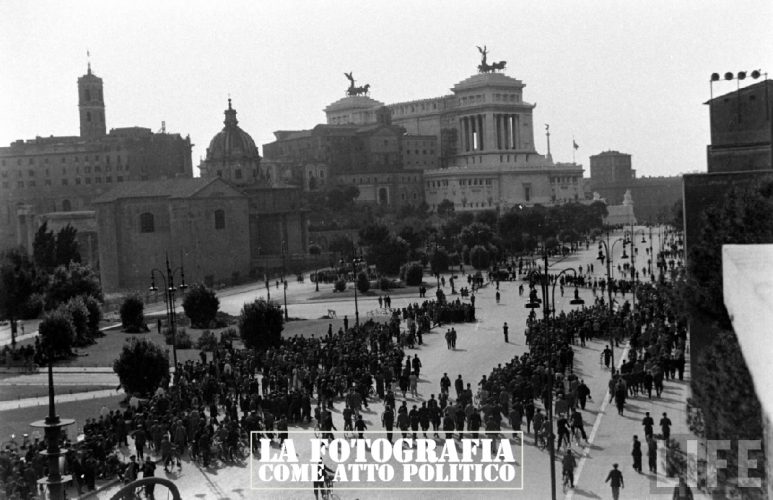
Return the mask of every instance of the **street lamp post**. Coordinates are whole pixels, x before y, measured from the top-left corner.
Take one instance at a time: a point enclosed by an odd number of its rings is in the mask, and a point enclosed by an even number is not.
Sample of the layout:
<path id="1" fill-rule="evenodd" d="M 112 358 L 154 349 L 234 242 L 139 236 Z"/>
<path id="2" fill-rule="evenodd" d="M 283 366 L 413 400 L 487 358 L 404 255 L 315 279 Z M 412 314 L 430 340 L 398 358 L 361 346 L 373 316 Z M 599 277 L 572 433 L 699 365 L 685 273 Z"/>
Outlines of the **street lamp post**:
<path id="1" fill-rule="evenodd" d="M 172 339 L 173 361 L 176 373 L 177 364 L 176 341 L 176 315 L 175 294 L 177 289 L 174 284 L 174 276 L 179 270 L 181 283 L 178 288 L 183 293 L 187 287 L 185 281 L 183 264 L 176 268 L 172 269 L 167 254 L 166 259 L 166 272 L 155 268 L 151 270 L 151 283 L 149 290 L 155 292 L 159 291 L 155 282 L 155 275 L 158 274 L 163 282 L 165 291 L 164 295 L 165 299 L 167 319 L 172 335 Z"/>
<path id="2" fill-rule="evenodd" d="M 550 316 L 551 310 L 549 302 L 549 265 L 547 247 L 543 244 L 544 271 L 531 270 L 528 276 L 529 280 L 535 274 L 539 276 L 543 301 L 543 321 L 547 342 L 546 348 L 548 356 L 548 398 L 546 407 L 549 428 L 548 439 L 551 485 L 551 500 L 556 500 L 555 443 L 553 429 L 553 392 L 554 384 L 553 361 L 553 347 L 552 342 L 553 332 L 550 323 Z M 539 308 L 540 304 L 536 299 L 536 291 L 532 290 L 529 301 L 524 307 L 531 309 Z M 555 285 L 561 275 L 568 271 L 576 272 L 572 268 L 561 270 L 553 285 L 553 314 L 555 314 Z M 585 303 L 579 297 L 578 291 L 575 289 L 575 299 L 569 302 L 574 305 Z"/>
<path id="3" fill-rule="evenodd" d="M 284 302 L 284 318 L 286 322 L 289 318 L 289 314 L 288 314 L 286 294 L 287 284 L 285 277 L 286 270 L 285 267 L 286 263 L 287 247 L 287 243 L 284 239 L 281 244 L 282 264 L 282 282 Z"/>
<path id="4" fill-rule="evenodd" d="M 621 242 L 623 243 L 623 250 L 622 259 L 628 258 L 625 249 L 625 239 L 619 238 L 612 242 L 610 247 L 609 234 L 608 230 L 606 241 L 599 239 L 599 253 L 597 258 L 603 264 L 606 259 L 607 288 L 609 304 L 610 319 L 614 310 L 613 305 L 611 283 L 612 285 L 611 270 L 612 254 L 615 244 Z M 609 331 L 611 354 L 612 372 L 614 375 L 615 367 L 614 354 L 615 342 L 613 328 Z"/>
<path id="5" fill-rule="evenodd" d="M 361 263 L 362 259 L 356 256 L 352 258 L 353 281 L 355 304 L 355 326 L 359 326 L 358 298 L 357 289 L 357 265 Z M 345 266 L 345 262 L 342 258 L 339 263 L 343 267 Z"/>
<path id="6" fill-rule="evenodd" d="M 61 475 L 60 464 L 60 458 L 66 454 L 67 450 L 59 446 L 62 428 L 73 424 L 76 420 L 60 418 L 56 413 L 53 374 L 53 354 L 49 348 L 47 353 L 48 363 L 48 385 L 49 415 L 44 419 L 31 423 L 31 427 L 43 428 L 46 442 L 46 450 L 39 453 L 48 459 L 48 476 L 38 480 L 38 484 L 47 485 L 49 493 L 50 500 L 65 500 L 65 485 L 73 480 L 71 475 Z"/>

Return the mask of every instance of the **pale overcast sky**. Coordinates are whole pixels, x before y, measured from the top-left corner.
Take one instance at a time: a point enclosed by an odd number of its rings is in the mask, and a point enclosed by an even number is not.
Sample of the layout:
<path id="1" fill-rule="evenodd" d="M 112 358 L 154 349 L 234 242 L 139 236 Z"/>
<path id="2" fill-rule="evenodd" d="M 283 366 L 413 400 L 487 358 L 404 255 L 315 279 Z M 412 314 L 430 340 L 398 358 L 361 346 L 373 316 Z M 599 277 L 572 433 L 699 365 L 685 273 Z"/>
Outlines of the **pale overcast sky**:
<path id="1" fill-rule="evenodd" d="M 588 156 L 611 148 L 631 154 L 639 176 L 667 175 L 706 170 L 705 149 L 708 140 L 709 74 L 759 69 L 773 73 L 773 4 L 770 0 L 732 1 L 470 1 L 247 1 L 243 2 L 149 1 L 114 2 L 2 0 L 0 12 L 0 143 L 51 135 L 78 135 L 76 79 L 86 71 L 86 51 L 90 49 L 93 72 L 104 79 L 107 127 L 142 126 L 158 130 L 164 120 L 168 131 L 192 136 L 194 167 L 221 126 L 229 92 L 241 125 L 260 146 L 273 140 L 275 130 L 309 128 L 325 120 L 323 108 L 344 95 L 348 82 L 342 73 L 352 71 L 359 84 L 371 83 L 371 97 L 386 103 L 446 95 L 455 83 L 475 73 L 480 57 L 475 45 L 488 45 L 490 61 L 507 60 L 507 74 L 525 82 L 524 100 L 537 104 L 534 115 L 537 150 L 545 154 L 544 123 L 550 123 L 552 152 L 555 161 L 572 161 L 572 137 L 580 146 L 576 159 L 588 169 Z M 715 95 L 735 90 L 736 82 L 715 83 Z"/>

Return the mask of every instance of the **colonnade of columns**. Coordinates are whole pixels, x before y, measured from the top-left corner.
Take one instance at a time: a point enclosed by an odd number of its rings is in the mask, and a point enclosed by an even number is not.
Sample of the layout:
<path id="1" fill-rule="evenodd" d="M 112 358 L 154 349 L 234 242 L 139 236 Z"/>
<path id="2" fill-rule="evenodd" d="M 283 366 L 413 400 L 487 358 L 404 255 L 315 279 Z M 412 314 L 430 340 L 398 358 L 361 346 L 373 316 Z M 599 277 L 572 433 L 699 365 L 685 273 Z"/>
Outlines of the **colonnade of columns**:
<path id="1" fill-rule="evenodd" d="M 483 151 L 487 143 L 490 149 L 505 150 L 518 149 L 521 145 L 519 136 L 520 118 L 519 114 L 497 114 L 489 115 L 489 118 L 493 118 L 493 126 L 494 138 L 486 135 L 486 115 L 477 114 L 461 117 L 460 120 L 461 151 L 466 152 Z M 489 143 L 493 139 L 494 144 Z"/>
<path id="2" fill-rule="evenodd" d="M 497 136 L 497 149 L 518 149 L 520 146 L 519 133 L 518 133 L 520 125 L 520 116 L 516 114 L 495 114 L 494 118 L 496 126 Z"/>
<path id="3" fill-rule="evenodd" d="M 484 115 L 480 114 L 478 115 L 473 115 L 460 118 L 460 129 L 462 137 L 462 148 L 464 152 L 475 151 L 484 151 Z"/>

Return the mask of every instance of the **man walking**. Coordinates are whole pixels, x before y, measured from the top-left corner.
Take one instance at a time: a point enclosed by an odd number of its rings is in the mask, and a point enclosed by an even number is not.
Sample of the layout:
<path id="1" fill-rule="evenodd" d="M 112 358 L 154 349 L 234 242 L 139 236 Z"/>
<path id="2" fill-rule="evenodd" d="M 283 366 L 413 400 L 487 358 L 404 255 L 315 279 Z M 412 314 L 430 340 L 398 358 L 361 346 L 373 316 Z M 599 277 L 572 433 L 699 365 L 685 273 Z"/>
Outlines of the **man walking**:
<path id="1" fill-rule="evenodd" d="M 505 322 L 503 326 L 503 330 L 505 343 L 509 343 L 509 339 L 508 335 L 509 329 L 507 322 Z"/>
<path id="2" fill-rule="evenodd" d="M 664 412 L 660 422 L 661 431 L 662 431 L 663 440 L 667 442 L 670 437 L 670 427 L 672 424 L 671 420 L 668 418 L 666 413 Z"/>
<path id="3" fill-rule="evenodd" d="M 612 490 L 613 500 L 618 500 L 619 498 L 620 489 L 624 487 L 624 482 L 622 474 L 618 469 L 618 465 L 619 464 L 615 463 L 609 473 L 605 481 L 605 482 L 609 482 Z"/>

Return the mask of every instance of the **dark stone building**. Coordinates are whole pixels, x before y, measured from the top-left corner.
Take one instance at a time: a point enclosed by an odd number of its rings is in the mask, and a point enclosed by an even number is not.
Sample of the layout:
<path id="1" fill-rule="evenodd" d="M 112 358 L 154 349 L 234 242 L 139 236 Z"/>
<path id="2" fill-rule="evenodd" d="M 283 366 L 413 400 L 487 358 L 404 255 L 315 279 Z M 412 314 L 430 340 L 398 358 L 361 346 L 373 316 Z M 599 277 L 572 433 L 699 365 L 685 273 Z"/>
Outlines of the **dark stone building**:
<path id="1" fill-rule="evenodd" d="M 146 127 L 115 128 L 106 133 L 105 106 L 102 79 L 93 74 L 89 65 L 87 74 L 78 79 L 80 136 L 38 137 L 31 140 L 18 140 L 0 149 L 0 250 L 19 245 L 31 250 L 34 234 L 44 219 L 66 220 L 66 213 L 78 212 L 77 221 L 84 222 L 84 212 L 93 214 L 91 201 L 123 182 L 192 177 L 191 146 L 189 137 L 163 132 L 155 133 Z M 96 246 L 83 253 L 96 254 Z M 81 224 L 80 229 L 86 231 L 91 224 Z M 96 236 L 94 232 L 90 245 L 96 245 Z"/>
<path id="2" fill-rule="evenodd" d="M 632 167 L 631 155 L 614 151 L 606 151 L 590 157 L 591 184 L 591 192 L 597 193 L 612 206 L 621 205 L 626 191 L 629 190 L 634 201 L 634 214 L 638 222 L 645 224 L 665 223 L 670 216 L 671 208 L 682 198 L 682 176 L 658 177 L 636 177 L 636 171 Z"/>

